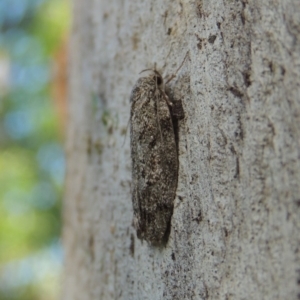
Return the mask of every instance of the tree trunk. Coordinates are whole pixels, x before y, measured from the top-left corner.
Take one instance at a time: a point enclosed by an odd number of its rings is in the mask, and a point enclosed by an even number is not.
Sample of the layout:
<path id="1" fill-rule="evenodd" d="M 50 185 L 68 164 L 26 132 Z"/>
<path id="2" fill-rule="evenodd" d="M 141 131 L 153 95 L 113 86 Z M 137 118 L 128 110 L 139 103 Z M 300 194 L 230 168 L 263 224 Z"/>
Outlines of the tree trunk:
<path id="1" fill-rule="evenodd" d="M 122 299 L 126 300 L 189 299 L 299 299 L 300 266 L 299 261 L 300 217 L 300 2 L 296 0 L 248 0 L 240 1 L 200 0 L 196 1 L 74 0 L 73 14 L 74 18 L 70 47 L 70 72 L 69 119 L 66 150 L 67 154 L 67 172 L 64 215 L 65 274 L 62 299 Z M 130 94 L 141 70 L 155 66 L 166 76 L 174 73 L 188 51 L 188 58 L 167 88 L 173 99 L 182 100 L 185 117 L 179 121 L 178 146 L 179 174 L 169 239 L 164 247 L 156 247 L 137 239 L 132 221 L 130 137 L 127 127 L 130 113 Z"/>

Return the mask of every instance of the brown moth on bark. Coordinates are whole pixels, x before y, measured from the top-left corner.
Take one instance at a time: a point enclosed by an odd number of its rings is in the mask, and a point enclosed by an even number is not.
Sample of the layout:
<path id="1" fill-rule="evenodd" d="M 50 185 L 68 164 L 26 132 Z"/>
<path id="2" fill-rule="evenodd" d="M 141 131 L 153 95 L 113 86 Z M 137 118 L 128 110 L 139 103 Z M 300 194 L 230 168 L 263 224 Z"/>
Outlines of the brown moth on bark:
<path id="1" fill-rule="evenodd" d="M 139 78 L 131 93 L 130 99 L 131 105 L 130 124 L 132 171 L 132 196 L 134 219 L 134 224 L 137 231 L 138 239 L 145 240 L 154 246 L 161 245 L 167 242 L 170 231 L 170 225 L 177 185 L 178 170 L 177 141 L 177 130 L 178 120 L 183 118 L 183 110 L 181 101 L 176 101 L 175 105 L 170 101 L 168 95 L 166 94 L 164 81 L 160 73 L 154 69 L 150 75 L 146 77 Z M 185 57 L 175 74 L 168 79 L 167 83 L 173 79 L 182 66 L 188 54 L 187 52 Z"/>
<path id="2" fill-rule="evenodd" d="M 160 245 L 166 243 L 170 229 L 170 223 L 173 212 L 173 205 L 177 187 L 178 167 L 178 160 L 174 129 L 170 110 L 171 102 L 166 94 L 163 79 L 158 71 L 152 69 L 152 74 L 146 77 L 139 78 L 132 91 L 130 99 L 131 103 L 131 113 L 130 122 L 132 170 L 132 196 L 134 216 L 134 224 L 137 231 L 138 238 L 145 240 L 152 245 Z"/>
<path id="3" fill-rule="evenodd" d="M 145 240 L 154 246 L 164 245 L 167 242 L 170 231 L 170 226 L 177 186 L 178 174 L 178 154 L 177 150 L 178 134 L 178 120 L 182 119 L 184 115 L 181 100 L 172 103 L 169 98 L 165 90 L 165 84 L 163 78 L 159 72 L 155 68 L 150 70 L 148 69 L 143 71 L 151 71 L 150 75 L 138 79 L 133 89 L 130 97 L 131 107 L 130 123 L 132 170 L 132 197 L 134 217 L 134 225 L 137 231 L 138 239 Z M 181 64 L 174 74 L 170 76 L 166 83 L 170 82 L 176 75 L 183 65 L 189 53 L 187 52 Z"/>

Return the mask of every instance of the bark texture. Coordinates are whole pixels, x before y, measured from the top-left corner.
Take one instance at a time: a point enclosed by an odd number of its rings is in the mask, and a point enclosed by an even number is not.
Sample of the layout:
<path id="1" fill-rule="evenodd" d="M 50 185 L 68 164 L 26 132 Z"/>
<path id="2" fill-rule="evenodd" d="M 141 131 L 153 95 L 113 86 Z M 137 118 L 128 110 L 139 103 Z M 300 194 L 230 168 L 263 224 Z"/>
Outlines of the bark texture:
<path id="1" fill-rule="evenodd" d="M 97 299 L 151 300 L 162 299 L 237 299 L 300 299 L 300 233 L 300 5 L 299 0 L 226 0 L 139 1 L 131 0 L 74 0 L 74 18 L 70 49 L 70 91 L 68 135 L 66 148 L 68 161 L 64 213 L 65 276 L 62 300 Z M 125 134 L 130 112 L 129 96 L 141 70 L 157 65 L 164 75 L 173 74 L 189 50 L 189 59 L 168 87 L 173 98 L 182 100 L 186 117 L 179 122 L 179 177 L 169 240 L 165 248 L 152 247 L 137 239 L 132 223 L 130 138 Z"/>

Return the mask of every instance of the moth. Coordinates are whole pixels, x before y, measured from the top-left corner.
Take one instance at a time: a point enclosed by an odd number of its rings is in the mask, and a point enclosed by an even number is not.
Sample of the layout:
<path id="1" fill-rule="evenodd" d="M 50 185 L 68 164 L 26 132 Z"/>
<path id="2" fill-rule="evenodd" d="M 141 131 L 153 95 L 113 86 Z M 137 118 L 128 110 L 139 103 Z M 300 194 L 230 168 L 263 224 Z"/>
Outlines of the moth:
<path id="1" fill-rule="evenodd" d="M 131 104 L 130 123 L 130 133 L 132 168 L 132 198 L 134 217 L 134 225 L 136 229 L 138 238 L 146 241 L 154 246 L 165 244 L 168 238 L 170 231 L 170 226 L 177 186 L 178 174 L 178 158 L 176 140 L 174 129 L 172 110 L 173 103 L 170 100 L 165 90 L 165 84 L 162 76 L 156 69 L 150 70 L 143 71 L 150 71 L 149 75 L 138 79 L 131 93 L 130 100 Z M 180 69 L 186 59 L 186 55 L 183 62 L 176 72 Z M 167 82 L 174 78 L 174 74 Z"/>
<path id="2" fill-rule="evenodd" d="M 166 93 L 162 76 L 158 71 L 153 70 L 150 75 L 138 79 L 132 91 L 130 99 L 131 105 L 130 125 L 132 169 L 132 197 L 134 216 L 134 224 L 137 231 L 138 238 L 146 241 L 153 245 L 158 245 L 166 241 L 168 236 L 171 218 L 173 213 L 173 205 L 177 186 L 178 166 L 178 161 L 175 136 L 170 109 L 171 103 Z"/>

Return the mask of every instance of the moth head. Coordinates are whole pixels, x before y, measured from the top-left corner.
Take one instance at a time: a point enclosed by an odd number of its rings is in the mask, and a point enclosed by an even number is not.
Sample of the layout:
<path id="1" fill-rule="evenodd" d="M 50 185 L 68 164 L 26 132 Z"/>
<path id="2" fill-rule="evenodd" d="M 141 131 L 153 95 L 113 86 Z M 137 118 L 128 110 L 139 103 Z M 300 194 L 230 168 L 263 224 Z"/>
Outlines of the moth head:
<path id="1" fill-rule="evenodd" d="M 152 71 L 154 72 L 153 79 L 156 83 L 158 87 L 162 86 L 163 84 L 163 79 L 159 72 L 155 70 Z"/>
<path id="2" fill-rule="evenodd" d="M 155 82 L 158 87 L 159 87 L 163 86 L 164 82 L 162 75 L 156 70 L 156 65 L 154 69 L 146 69 L 141 71 L 140 73 L 147 71 L 150 71 L 154 73 L 150 75 L 149 75 L 151 79 Z"/>

